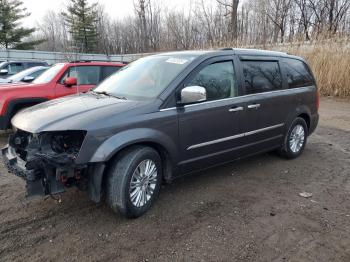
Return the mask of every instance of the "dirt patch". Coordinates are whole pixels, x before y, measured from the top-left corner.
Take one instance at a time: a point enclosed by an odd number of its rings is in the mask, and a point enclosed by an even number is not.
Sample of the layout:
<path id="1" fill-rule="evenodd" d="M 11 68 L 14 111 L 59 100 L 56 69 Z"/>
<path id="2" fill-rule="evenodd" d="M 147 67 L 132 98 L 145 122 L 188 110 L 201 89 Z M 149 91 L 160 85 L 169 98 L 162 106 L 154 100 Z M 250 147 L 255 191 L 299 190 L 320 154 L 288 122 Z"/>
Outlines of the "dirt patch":
<path id="1" fill-rule="evenodd" d="M 29 201 L 24 198 L 24 181 L 7 173 L 1 161 L 0 168 L 0 261 L 208 261 L 350 261 L 350 102 L 323 99 L 321 105 L 321 121 L 316 133 L 310 137 L 304 154 L 296 160 L 286 161 L 273 154 L 265 154 L 203 172 L 184 178 L 162 188 L 160 197 L 155 206 L 144 216 L 135 220 L 128 220 L 111 212 L 105 205 L 97 206 L 89 201 L 85 194 L 74 189 L 63 195 L 62 203 L 49 199 L 37 199 Z M 299 193 L 304 191 L 312 193 L 312 198 L 299 197 Z M 2 135 L 0 143 L 4 144 L 7 138 Z"/>

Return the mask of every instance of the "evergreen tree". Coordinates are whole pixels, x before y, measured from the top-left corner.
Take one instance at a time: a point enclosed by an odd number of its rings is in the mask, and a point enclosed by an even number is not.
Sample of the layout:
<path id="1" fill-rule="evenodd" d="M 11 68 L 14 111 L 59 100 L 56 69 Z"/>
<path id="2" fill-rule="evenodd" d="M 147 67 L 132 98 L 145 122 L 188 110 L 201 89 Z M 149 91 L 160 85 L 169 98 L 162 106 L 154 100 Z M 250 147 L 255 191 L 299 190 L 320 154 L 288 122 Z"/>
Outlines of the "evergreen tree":
<path id="1" fill-rule="evenodd" d="M 36 30 L 33 28 L 24 28 L 20 26 L 20 20 L 30 14 L 26 12 L 26 8 L 22 7 L 23 2 L 19 0 L 0 0 L 0 44 L 3 48 L 26 49 L 32 49 L 37 44 L 42 41 L 37 41 L 23 42 L 22 39 L 32 34 Z"/>
<path id="2" fill-rule="evenodd" d="M 69 28 L 69 31 L 71 35 L 75 45 L 81 52 L 91 52 L 95 51 L 98 36 L 97 31 L 97 20 L 98 14 L 96 9 L 97 3 L 90 5 L 89 6 L 87 0 L 70 0 L 70 4 L 67 9 L 67 12 L 63 13 L 64 18 Z"/>

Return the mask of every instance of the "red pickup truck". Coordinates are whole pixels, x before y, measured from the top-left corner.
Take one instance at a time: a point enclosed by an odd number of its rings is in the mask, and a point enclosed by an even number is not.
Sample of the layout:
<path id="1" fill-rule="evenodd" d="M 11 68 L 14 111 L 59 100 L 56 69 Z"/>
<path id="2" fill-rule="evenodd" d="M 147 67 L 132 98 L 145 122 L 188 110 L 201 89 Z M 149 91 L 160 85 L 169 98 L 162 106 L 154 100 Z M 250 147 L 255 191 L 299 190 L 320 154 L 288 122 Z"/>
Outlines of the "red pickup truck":
<path id="1" fill-rule="evenodd" d="M 53 66 L 46 71 L 31 83 L 19 83 L 0 86 L 0 130 L 5 130 L 11 127 L 11 118 L 20 110 L 30 106 L 53 99 L 81 92 L 87 92 L 103 80 L 121 68 L 124 64 L 120 63 L 102 62 L 71 62 L 69 63 L 60 63 Z"/>

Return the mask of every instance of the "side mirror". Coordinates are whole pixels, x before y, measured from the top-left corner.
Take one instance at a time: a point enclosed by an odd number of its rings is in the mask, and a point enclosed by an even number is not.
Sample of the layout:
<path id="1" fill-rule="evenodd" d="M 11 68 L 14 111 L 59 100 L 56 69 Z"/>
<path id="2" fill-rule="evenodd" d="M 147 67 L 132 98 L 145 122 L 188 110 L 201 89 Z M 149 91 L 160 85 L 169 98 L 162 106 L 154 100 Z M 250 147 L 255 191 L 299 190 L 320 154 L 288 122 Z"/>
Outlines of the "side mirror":
<path id="1" fill-rule="evenodd" d="M 187 104 L 199 102 L 206 101 L 207 97 L 206 96 L 206 90 L 204 87 L 198 86 L 190 86 L 183 88 L 181 91 L 181 99 L 180 104 Z"/>
<path id="2" fill-rule="evenodd" d="M 30 83 L 31 82 L 36 78 L 32 76 L 25 76 L 22 80 L 22 82 Z"/>
<path id="3" fill-rule="evenodd" d="M 6 69 L 1 69 L 0 71 L 0 75 L 7 75 L 8 74 L 8 70 Z"/>
<path id="4" fill-rule="evenodd" d="M 73 77 L 67 77 L 64 81 L 64 85 L 67 87 L 71 87 L 75 85 L 77 85 L 77 78 Z"/>

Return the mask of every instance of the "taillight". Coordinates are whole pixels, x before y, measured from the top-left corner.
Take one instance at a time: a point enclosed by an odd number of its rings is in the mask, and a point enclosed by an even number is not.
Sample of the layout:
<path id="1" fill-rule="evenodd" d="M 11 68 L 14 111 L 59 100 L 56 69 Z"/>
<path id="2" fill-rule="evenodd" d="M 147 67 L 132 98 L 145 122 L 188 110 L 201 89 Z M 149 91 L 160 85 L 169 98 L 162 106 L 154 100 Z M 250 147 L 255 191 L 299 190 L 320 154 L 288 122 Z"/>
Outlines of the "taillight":
<path id="1" fill-rule="evenodd" d="M 320 94 L 318 90 L 317 89 L 316 100 L 316 104 L 317 112 L 319 110 L 320 104 Z"/>

